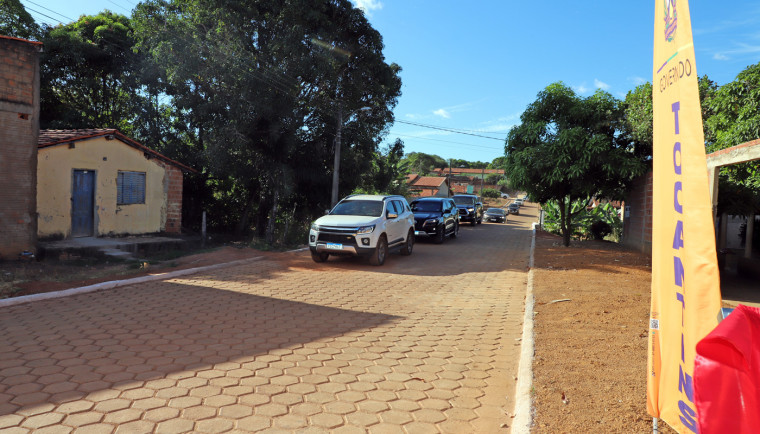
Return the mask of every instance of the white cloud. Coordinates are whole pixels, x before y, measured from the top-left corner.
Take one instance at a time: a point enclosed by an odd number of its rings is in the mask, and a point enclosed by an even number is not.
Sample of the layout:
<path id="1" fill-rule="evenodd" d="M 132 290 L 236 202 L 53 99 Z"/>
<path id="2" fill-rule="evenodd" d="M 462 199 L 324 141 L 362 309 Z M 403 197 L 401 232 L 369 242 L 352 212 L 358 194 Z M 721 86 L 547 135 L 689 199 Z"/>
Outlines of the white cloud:
<path id="1" fill-rule="evenodd" d="M 644 84 L 648 81 L 644 78 L 636 76 L 632 77 L 630 77 L 630 79 L 636 87 L 637 86 Z"/>
<path id="2" fill-rule="evenodd" d="M 448 119 L 451 117 L 450 113 L 446 110 L 442 108 L 442 109 L 435 110 L 433 113 L 437 116 L 447 119 Z"/>
<path id="3" fill-rule="evenodd" d="M 729 57 L 722 53 L 716 53 L 713 55 L 713 59 L 716 60 L 729 60 Z"/>
<path id="4" fill-rule="evenodd" d="M 370 15 L 372 11 L 378 10 L 382 9 L 383 5 L 380 1 L 376 0 L 352 0 L 357 8 L 363 10 L 365 14 Z"/>
<path id="5" fill-rule="evenodd" d="M 609 90 L 610 86 L 610 85 L 595 78 L 594 81 L 594 86 L 599 89 L 606 90 L 604 91 Z"/>
<path id="6" fill-rule="evenodd" d="M 580 85 L 574 86 L 572 86 L 572 88 L 576 93 L 581 94 L 585 94 L 590 92 L 591 90 L 590 88 L 586 87 L 585 83 Z"/>

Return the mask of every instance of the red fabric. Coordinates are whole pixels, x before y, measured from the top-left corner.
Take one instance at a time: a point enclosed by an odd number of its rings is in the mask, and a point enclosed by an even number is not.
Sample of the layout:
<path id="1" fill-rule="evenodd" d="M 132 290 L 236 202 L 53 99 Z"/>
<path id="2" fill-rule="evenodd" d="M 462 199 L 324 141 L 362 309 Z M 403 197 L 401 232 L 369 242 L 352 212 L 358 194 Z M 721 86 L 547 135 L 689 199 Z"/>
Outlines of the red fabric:
<path id="1" fill-rule="evenodd" d="M 746 434 L 760 432 L 760 309 L 740 305 L 710 333 L 697 344 L 694 373 L 694 396 L 700 434 L 721 433 Z"/>

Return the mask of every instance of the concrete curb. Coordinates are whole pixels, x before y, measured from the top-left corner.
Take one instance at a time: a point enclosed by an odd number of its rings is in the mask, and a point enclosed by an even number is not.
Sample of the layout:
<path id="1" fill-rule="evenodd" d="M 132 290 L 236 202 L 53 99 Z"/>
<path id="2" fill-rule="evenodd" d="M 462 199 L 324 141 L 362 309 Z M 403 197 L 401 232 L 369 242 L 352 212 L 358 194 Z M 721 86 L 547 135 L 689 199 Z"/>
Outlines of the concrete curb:
<path id="1" fill-rule="evenodd" d="M 531 394 L 533 373 L 532 372 L 532 361 L 534 354 L 534 332 L 533 328 L 534 322 L 533 269 L 536 238 L 536 228 L 539 223 L 533 223 L 532 236 L 525 304 L 525 309 L 521 347 L 521 353 L 518 371 L 518 381 L 516 387 L 516 391 L 514 415 L 511 432 L 515 434 L 529 434 L 532 421 L 532 399 Z"/>
<path id="2" fill-rule="evenodd" d="M 230 262 L 169 272 L 160 274 L 145 276 L 129 279 L 103 282 L 87 286 L 46 293 L 35 294 L 0 300 L 0 308 L 12 306 L 37 301 L 52 299 L 96 291 L 110 289 L 135 284 L 168 279 L 200 272 L 244 264 L 260 260 L 263 257 L 254 257 Z"/>

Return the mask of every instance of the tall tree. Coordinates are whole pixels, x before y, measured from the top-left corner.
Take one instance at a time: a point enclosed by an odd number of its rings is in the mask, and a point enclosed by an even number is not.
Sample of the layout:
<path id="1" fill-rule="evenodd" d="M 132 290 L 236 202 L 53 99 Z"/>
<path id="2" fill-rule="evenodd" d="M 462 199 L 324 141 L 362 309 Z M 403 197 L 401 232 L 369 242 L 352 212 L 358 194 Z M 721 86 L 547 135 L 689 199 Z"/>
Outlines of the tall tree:
<path id="1" fill-rule="evenodd" d="M 41 128 L 117 128 L 127 134 L 131 134 L 135 113 L 135 100 L 140 86 L 136 74 L 138 62 L 132 48 L 134 43 L 130 20 L 126 17 L 106 10 L 97 15 L 80 17 L 78 21 L 49 29 L 43 40 L 45 49 L 41 57 Z"/>
<path id="2" fill-rule="evenodd" d="M 156 76 L 162 91 L 171 96 L 187 127 L 187 138 L 193 142 L 189 145 L 205 156 L 205 172 L 219 202 L 217 221 L 227 220 L 241 234 L 252 224 L 268 240 L 272 239 L 275 221 L 280 208 L 308 210 L 324 209 L 328 203 L 335 132 L 342 130 L 341 190 L 350 191 L 361 182 L 361 173 L 369 167 L 400 93 L 399 66 L 385 63 L 381 36 L 348 0 L 262 0 L 256 1 L 150 0 L 139 4 L 133 19 L 141 37 L 140 49 L 148 52 L 164 73 Z M 353 116 L 362 107 L 372 107 L 370 116 Z"/>
<path id="3" fill-rule="evenodd" d="M 510 130 L 505 144 L 506 164 L 506 174 L 513 187 L 524 190 L 537 202 L 556 200 L 559 204 L 564 245 L 569 246 L 571 224 L 573 214 L 571 206 L 575 200 L 596 197 L 621 199 L 630 180 L 645 171 L 644 161 L 632 153 L 633 143 L 621 133 L 624 129 L 622 104 L 609 94 L 600 90 L 588 98 L 579 97 L 573 90 L 559 81 L 550 85 L 538 94 L 536 101 L 530 104 L 521 116 L 521 123 Z"/>
<path id="4" fill-rule="evenodd" d="M 0 35 L 8 36 L 33 40 L 39 40 L 42 32 L 40 28 L 36 23 L 33 18 L 26 10 L 19 0 L 0 0 Z"/>

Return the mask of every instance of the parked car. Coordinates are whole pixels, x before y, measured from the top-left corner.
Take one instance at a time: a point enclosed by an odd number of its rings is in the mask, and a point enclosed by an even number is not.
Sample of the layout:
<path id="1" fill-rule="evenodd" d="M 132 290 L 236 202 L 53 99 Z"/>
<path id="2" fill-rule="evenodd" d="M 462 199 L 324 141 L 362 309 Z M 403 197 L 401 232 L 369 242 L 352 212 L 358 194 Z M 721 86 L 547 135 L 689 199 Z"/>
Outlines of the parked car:
<path id="1" fill-rule="evenodd" d="M 521 198 L 523 201 L 524 202 L 528 202 L 529 200 L 529 198 L 527 194 L 525 195 Z"/>
<path id="2" fill-rule="evenodd" d="M 505 193 L 501 193 L 501 198 L 505 198 L 507 199 L 511 197 L 509 194 Z"/>
<path id="3" fill-rule="evenodd" d="M 512 203 L 508 205 L 508 209 L 507 209 L 510 215 L 511 214 L 519 215 L 520 206 L 516 203 Z"/>
<path id="4" fill-rule="evenodd" d="M 400 249 L 401 255 L 408 255 L 412 253 L 415 238 L 414 223 L 414 216 L 405 198 L 397 195 L 352 195 L 343 199 L 326 215 L 316 220 L 311 226 L 308 240 L 312 258 L 316 262 L 325 262 L 330 255 L 349 255 L 368 256 L 371 265 L 382 265 L 385 261 L 390 249 Z"/>
<path id="5" fill-rule="evenodd" d="M 438 244 L 442 243 L 447 236 L 454 238 L 457 237 L 459 230 L 459 212 L 457 207 L 453 200 L 449 198 L 441 198 L 430 197 L 415 199 L 410 205 L 411 209 L 414 214 L 415 224 L 415 236 L 429 236 Z"/>
<path id="6" fill-rule="evenodd" d="M 507 219 L 507 215 L 502 208 L 489 208 L 485 213 L 485 217 L 486 221 L 490 222 L 492 221 L 500 223 L 506 223 Z"/>
<path id="7" fill-rule="evenodd" d="M 479 197 L 471 194 L 460 194 L 452 196 L 452 198 L 459 209 L 460 221 L 469 221 L 473 226 L 482 223 L 483 215 L 483 206 Z"/>

